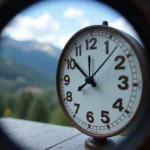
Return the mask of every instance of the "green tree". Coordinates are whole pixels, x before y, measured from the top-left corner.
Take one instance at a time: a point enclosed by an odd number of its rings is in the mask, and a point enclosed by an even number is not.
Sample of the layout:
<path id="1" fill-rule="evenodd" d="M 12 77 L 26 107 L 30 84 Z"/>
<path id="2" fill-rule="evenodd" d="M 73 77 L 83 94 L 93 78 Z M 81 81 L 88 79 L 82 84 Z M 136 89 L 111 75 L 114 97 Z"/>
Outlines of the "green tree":
<path id="1" fill-rule="evenodd" d="M 10 117 L 15 117 L 16 110 L 17 106 L 17 102 L 14 96 L 9 94 L 7 95 L 5 95 L 4 102 L 5 111 L 3 115 L 4 116 L 7 117 L 5 116 Z M 8 115 L 4 115 L 5 114 L 10 114 Z M 9 112 L 11 113 L 8 113 Z"/>
<path id="2" fill-rule="evenodd" d="M 2 116 L 5 108 L 4 103 L 4 95 L 0 93 L 0 118 Z"/>
<path id="3" fill-rule="evenodd" d="M 72 124 L 71 123 L 65 115 L 61 108 L 58 106 L 56 110 L 53 112 L 52 117 L 50 123 L 60 125 L 68 126 L 72 126 Z"/>
<path id="4" fill-rule="evenodd" d="M 12 96 L 14 95 L 9 95 L 5 97 L 5 102 L 4 100 L 5 106 L 6 107 L 7 107 L 11 109 L 11 110 L 15 110 L 16 104 L 16 99 Z"/>
<path id="5" fill-rule="evenodd" d="M 28 111 L 31 104 L 33 100 L 34 96 L 33 97 L 32 93 L 28 92 L 25 92 L 21 93 L 21 95 L 19 97 L 18 107 L 17 116 L 22 119 L 25 119 L 27 116 Z"/>
<path id="6" fill-rule="evenodd" d="M 35 97 L 32 103 L 31 104 L 27 117 L 27 119 L 35 121 L 44 122 L 48 122 L 49 118 L 49 109 L 45 100 L 41 97 Z"/>
<path id="7" fill-rule="evenodd" d="M 12 117 L 12 112 L 10 108 L 5 108 L 3 115 L 3 117 Z"/>
<path id="8" fill-rule="evenodd" d="M 51 88 L 53 87 L 46 89 L 43 95 L 43 98 L 46 100 L 47 104 L 51 111 L 54 111 L 58 106 L 58 100 L 56 90 L 56 88 L 55 87 Z"/>

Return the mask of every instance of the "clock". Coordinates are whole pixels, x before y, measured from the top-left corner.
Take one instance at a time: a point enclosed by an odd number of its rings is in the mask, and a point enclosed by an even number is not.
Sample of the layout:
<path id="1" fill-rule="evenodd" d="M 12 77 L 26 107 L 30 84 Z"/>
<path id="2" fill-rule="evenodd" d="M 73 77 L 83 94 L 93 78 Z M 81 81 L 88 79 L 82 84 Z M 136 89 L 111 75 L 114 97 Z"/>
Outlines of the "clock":
<path id="1" fill-rule="evenodd" d="M 61 54 L 58 65 L 57 72 L 57 91 L 60 104 L 64 112 L 75 127 L 84 133 L 95 138 L 106 138 L 118 134 L 124 130 L 133 122 L 144 99 L 144 93 L 146 85 L 146 59 L 144 55 L 144 48 L 130 35 L 124 32 L 108 26 L 106 21 L 101 25 L 96 25 L 83 28 L 72 36 L 65 46 Z"/>

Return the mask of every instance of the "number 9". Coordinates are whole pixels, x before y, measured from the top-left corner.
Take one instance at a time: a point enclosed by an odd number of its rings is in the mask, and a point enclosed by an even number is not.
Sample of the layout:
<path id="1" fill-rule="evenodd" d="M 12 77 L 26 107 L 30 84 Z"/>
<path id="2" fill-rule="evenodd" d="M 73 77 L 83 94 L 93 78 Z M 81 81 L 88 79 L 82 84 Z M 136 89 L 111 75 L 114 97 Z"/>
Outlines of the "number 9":
<path id="1" fill-rule="evenodd" d="M 65 85 L 69 85 L 70 81 L 70 77 L 67 75 L 64 76 Z"/>

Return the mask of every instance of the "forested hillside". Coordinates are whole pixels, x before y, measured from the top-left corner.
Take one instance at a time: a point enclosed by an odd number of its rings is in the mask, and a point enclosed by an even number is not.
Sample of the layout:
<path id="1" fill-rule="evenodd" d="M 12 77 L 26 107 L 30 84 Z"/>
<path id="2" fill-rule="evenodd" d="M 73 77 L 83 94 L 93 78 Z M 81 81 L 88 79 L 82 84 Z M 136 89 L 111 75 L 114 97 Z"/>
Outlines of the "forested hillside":
<path id="1" fill-rule="evenodd" d="M 40 87 L 40 88 L 52 86 L 55 84 L 55 80 L 54 77 L 51 77 L 49 76 L 45 73 L 43 73 L 35 69 L 30 66 L 25 65 L 9 59 L 0 58 L 0 91 L 3 92 L 16 92 L 18 89 L 29 86 Z"/>
<path id="2" fill-rule="evenodd" d="M 2 44 L 0 48 L 1 52 L 0 59 L 0 117 L 10 117 L 30 120 L 48 123 L 51 123 L 63 125 L 71 125 L 60 108 L 59 103 L 57 97 L 55 81 L 56 74 L 56 70 L 59 57 L 61 51 L 55 47 L 50 44 L 41 44 L 37 42 L 33 41 L 16 41 L 6 37 L 2 39 Z"/>
<path id="3" fill-rule="evenodd" d="M 47 89 L 43 94 L 39 95 L 33 94 L 29 92 L 23 92 L 19 94 L 15 94 L 1 93 L 0 96 L 0 117 L 10 117 L 22 119 L 31 120 L 41 122 L 70 126 L 71 124 L 65 116 L 60 107 L 58 103 L 57 96 L 54 88 L 49 88 L 51 89 Z"/>
<path id="4" fill-rule="evenodd" d="M 41 72 L 45 73 L 50 76 L 55 76 L 56 72 L 57 65 L 61 50 L 57 48 L 52 45 L 47 43 L 43 44 L 41 44 L 35 41 L 16 41 L 8 37 L 3 37 L 1 42 L 1 46 L 0 48 L 1 54 L 0 56 L 3 58 L 13 60 L 17 62 L 21 63 L 25 65 L 30 66 Z"/>

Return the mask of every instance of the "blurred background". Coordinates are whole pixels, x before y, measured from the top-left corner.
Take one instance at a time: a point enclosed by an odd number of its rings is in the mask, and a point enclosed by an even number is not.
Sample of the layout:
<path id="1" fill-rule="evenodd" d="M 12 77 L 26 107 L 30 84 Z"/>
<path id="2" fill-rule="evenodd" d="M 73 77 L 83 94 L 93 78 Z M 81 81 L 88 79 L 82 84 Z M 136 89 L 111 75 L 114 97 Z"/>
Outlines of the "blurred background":
<path id="1" fill-rule="evenodd" d="M 5 118 L 16 118 L 29 120 L 48 123 L 62 125 L 71 126 L 71 124 L 64 115 L 59 105 L 56 90 L 56 71 L 59 58 L 64 46 L 71 36 L 79 30 L 90 25 L 101 25 L 104 20 L 108 21 L 109 26 L 125 31 L 131 35 L 139 41 L 140 41 L 138 35 L 127 21 L 118 13 L 106 5 L 97 3 L 97 2 L 89 0 L 83 1 L 44 1 L 41 2 L 34 5 L 23 11 L 14 18 L 10 22 L 3 31 L 1 35 L 0 56 L 0 117 Z"/>

